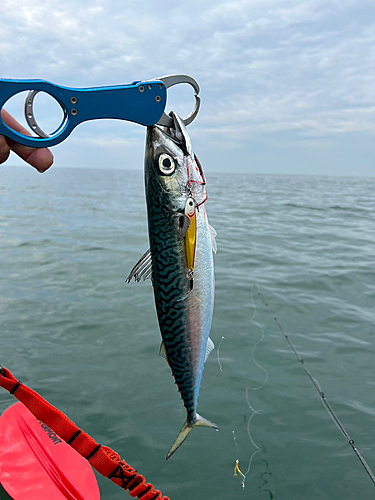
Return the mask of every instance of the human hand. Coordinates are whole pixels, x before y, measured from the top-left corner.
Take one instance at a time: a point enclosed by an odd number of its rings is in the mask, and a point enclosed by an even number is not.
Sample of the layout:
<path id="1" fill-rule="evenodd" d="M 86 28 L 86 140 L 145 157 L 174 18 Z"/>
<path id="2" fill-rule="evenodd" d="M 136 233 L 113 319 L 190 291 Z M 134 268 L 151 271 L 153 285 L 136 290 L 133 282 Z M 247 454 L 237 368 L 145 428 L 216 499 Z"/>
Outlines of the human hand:
<path id="1" fill-rule="evenodd" d="M 22 145 L 10 139 L 0 135 L 0 164 L 5 162 L 8 158 L 12 149 L 18 156 L 28 163 L 41 173 L 47 170 L 53 163 L 53 156 L 49 149 L 45 148 L 34 148 Z M 1 108 L 1 118 L 6 125 L 18 132 L 24 135 L 30 135 L 28 131 L 20 124 L 5 110 Z"/>

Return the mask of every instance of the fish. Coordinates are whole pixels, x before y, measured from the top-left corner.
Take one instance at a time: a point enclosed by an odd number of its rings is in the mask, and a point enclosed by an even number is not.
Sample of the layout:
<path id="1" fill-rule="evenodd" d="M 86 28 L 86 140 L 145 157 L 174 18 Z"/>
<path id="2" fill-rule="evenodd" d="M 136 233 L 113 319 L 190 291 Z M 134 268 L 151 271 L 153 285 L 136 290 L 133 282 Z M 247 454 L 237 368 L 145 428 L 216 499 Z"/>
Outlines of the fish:
<path id="1" fill-rule="evenodd" d="M 186 421 L 167 455 L 167 461 L 185 440 L 195 426 L 211 427 L 218 430 L 218 426 L 196 413 L 205 361 L 215 346 L 209 336 L 213 315 L 215 286 L 213 256 L 216 251 L 216 232 L 209 224 L 205 207 L 207 198 L 206 183 L 201 165 L 193 150 L 190 136 L 182 119 L 171 111 L 174 126 L 166 129 L 156 125 L 147 128 L 145 159 L 145 187 L 150 248 L 140 259 L 129 274 L 127 281 L 152 279 L 157 316 L 162 339 L 160 354 L 169 364 L 187 413 Z"/>

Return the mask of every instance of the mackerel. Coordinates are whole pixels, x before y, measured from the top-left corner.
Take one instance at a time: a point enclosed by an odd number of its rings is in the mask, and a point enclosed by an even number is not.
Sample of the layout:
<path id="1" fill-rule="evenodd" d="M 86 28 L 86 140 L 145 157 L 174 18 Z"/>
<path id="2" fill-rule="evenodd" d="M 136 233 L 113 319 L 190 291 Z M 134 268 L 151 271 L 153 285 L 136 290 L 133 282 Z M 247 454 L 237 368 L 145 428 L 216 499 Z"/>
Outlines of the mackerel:
<path id="1" fill-rule="evenodd" d="M 149 127 L 147 131 L 145 159 L 145 184 L 150 248 L 132 270 L 126 281 L 152 278 L 158 321 L 163 341 L 159 352 L 167 361 L 171 369 L 187 412 L 187 419 L 168 454 L 167 459 L 178 449 L 195 426 L 219 427 L 197 414 L 197 405 L 205 360 L 215 346 L 209 337 L 214 305 L 214 277 L 213 254 L 216 250 L 215 232 L 208 222 L 205 206 L 207 196 L 204 175 L 199 162 L 193 151 L 191 141 L 184 123 L 175 113 L 171 113 L 175 126 L 170 129 L 163 129 L 158 126 Z"/>

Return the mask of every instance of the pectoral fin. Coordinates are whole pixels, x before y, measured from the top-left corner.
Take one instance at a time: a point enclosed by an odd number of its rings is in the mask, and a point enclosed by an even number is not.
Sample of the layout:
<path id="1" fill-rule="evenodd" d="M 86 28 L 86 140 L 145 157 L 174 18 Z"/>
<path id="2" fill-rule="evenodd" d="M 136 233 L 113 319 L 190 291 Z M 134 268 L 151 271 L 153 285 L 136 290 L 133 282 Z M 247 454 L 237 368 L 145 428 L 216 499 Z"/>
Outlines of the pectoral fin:
<path id="1" fill-rule="evenodd" d="M 142 280 L 144 281 L 152 276 L 152 269 L 151 250 L 149 249 L 134 266 L 126 280 L 129 284 L 133 277 L 135 281 L 139 282 Z"/>

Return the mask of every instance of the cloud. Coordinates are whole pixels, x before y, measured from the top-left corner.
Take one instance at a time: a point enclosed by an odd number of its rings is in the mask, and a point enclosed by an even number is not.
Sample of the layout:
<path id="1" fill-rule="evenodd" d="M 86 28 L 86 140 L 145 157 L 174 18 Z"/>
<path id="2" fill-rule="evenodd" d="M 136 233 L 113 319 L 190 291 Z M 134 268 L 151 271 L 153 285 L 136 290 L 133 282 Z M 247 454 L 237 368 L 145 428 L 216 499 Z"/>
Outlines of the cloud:
<path id="1" fill-rule="evenodd" d="M 106 134 L 106 135 L 101 134 L 101 135 L 87 137 L 81 136 L 77 139 L 71 139 L 72 143 L 76 142 L 80 147 L 90 147 L 94 146 L 97 148 L 111 149 L 120 148 L 123 150 L 129 147 L 133 147 L 133 141 L 122 137 L 111 135 Z"/>
<path id="2" fill-rule="evenodd" d="M 108 0 L 85 1 L 79 0 L 49 0 L 36 4 L 28 0 L 3 0 L 0 22 L 0 60 L 3 78 L 41 78 L 70 86 L 90 86 L 124 83 L 174 73 L 190 73 L 201 84 L 202 108 L 194 127 L 199 133 L 198 139 L 215 140 L 216 147 L 235 150 L 246 145 L 250 138 L 260 134 L 289 133 L 303 141 L 308 137 L 324 141 L 327 136 L 355 133 L 373 134 L 375 118 L 375 40 L 374 3 L 368 0 L 280 0 L 184 1 L 172 4 L 166 1 L 143 0 L 142 4 L 136 1 Z M 173 100 L 176 111 L 185 114 L 191 110 L 186 91 Z M 117 134 L 111 130 L 112 146 L 123 144 L 122 130 Z M 138 144 L 139 138 L 131 131 L 126 140 Z"/>

